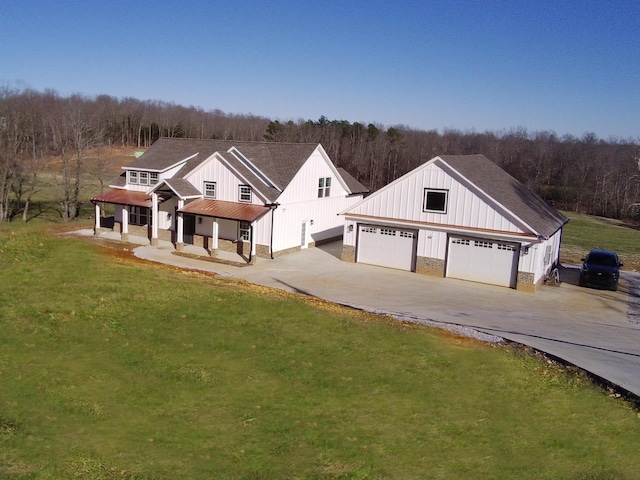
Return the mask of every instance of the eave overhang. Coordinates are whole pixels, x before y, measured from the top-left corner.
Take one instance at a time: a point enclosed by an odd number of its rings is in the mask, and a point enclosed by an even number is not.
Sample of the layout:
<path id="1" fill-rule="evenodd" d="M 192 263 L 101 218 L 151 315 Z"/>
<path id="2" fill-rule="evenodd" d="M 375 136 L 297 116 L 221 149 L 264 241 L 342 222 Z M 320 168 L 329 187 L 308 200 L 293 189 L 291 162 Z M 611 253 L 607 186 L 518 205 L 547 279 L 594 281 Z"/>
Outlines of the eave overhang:
<path id="1" fill-rule="evenodd" d="M 253 222 L 259 219 L 268 213 L 272 208 L 264 206 L 209 199 L 199 199 L 189 203 L 182 208 L 177 212 L 231 220 Z"/>

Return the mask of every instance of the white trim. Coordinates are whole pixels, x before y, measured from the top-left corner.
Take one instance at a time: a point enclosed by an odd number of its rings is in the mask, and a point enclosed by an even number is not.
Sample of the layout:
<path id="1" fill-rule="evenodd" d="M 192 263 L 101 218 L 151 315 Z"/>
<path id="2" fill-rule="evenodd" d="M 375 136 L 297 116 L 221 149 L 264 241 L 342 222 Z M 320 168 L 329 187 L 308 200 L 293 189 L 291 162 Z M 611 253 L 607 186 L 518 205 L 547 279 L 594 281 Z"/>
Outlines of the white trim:
<path id="1" fill-rule="evenodd" d="M 321 155 L 332 171 L 334 173 L 335 177 L 343 188 L 348 194 L 348 195 L 352 195 L 353 193 L 344 180 L 340 174 L 337 168 L 333 163 L 321 144 L 318 144 L 315 151 L 317 150 Z"/>
<path id="2" fill-rule="evenodd" d="M 424 222 L 412 222 L 404 220 L 395 220 L 381 217 L 365 216 L 346 214 L 344 220 L 354 222 L 371 224 L 395 226 L 404 228 L 434 231 L 452 233 L 456 235 L 465 235 L 475 237 L 484 238 L 503 239 L 507 241 L 514 241 L 534 243 L 539 243 L 537 237 L 521 235 L 517 233 L 493 231 L 484 231 L 466 228 L 444 225 L 437 225 Z"/>
<path id="3" fill-rule="evenodd" d="M 261 181 L 267 186 L 271 188 L 274 188 L 280 192 L 283 191 L 261 170 L 252 162 L 236 147 L 232 146 L 227 152 L 235 157 L 239 161 L 243 164 Z"/>
<path id="4" fill-rule="evenodd" d="M 229 170 L 248 186 L 252 187 L 252 193 L 257 194 L 258 199 L 264 204 L 271 203 L 263 193 L 252 183 L 247 179 L 231 165 L 229 163 L 219 152 L 215 152 L 212 156 L 214 156 L 225 165 L 228 170 Z"/>

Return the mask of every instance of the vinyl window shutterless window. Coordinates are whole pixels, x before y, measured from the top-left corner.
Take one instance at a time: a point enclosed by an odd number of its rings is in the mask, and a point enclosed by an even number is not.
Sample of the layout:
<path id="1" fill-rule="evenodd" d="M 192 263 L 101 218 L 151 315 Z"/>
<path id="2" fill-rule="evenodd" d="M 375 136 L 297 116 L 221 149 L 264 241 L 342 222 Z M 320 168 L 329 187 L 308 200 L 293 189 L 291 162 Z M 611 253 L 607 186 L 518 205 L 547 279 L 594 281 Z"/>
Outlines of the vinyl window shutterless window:
<path id="1" fill-rule="evenodd" d="M 443 213 L 447 213 L 448 190 L 424 189 L 424 195 L 423 212 Z"/>
<path id="2" fill-rule="evenodd" d="M 206 197 L 215 199 L 216 197 L 216 182 L 204 182 L 204 196 Z"/>
<path id="3" fill-rule="evenodd" d="M 242 241 L 246 241 L 249 242 L 250 240 L 250 232 L 251 226 L 250 222 L 244 221 L 240 221 L 239 224 L 239 230 L 238 239 Z"/>
<path id="4" fill-rule="evenodd" d="M 239 201 L 242 202 L 250 203 L 252 200 L 252 196 L 251 187 L 247 185 L 240 185 L 239 188 Z"/>
<path id="5" fill-rule="evenodd" d="M 323 177 L 319 179 L 318 186 L 318 198 L 329 197 L 330 195 L 331 181 L 331 177 Z"/>
<path id="6" fill-rule="evenodd" d="M 131 184 L 138 184 L 138 172 L 136 171 L 130 171 L 128 172 L 129 182 Z"/>

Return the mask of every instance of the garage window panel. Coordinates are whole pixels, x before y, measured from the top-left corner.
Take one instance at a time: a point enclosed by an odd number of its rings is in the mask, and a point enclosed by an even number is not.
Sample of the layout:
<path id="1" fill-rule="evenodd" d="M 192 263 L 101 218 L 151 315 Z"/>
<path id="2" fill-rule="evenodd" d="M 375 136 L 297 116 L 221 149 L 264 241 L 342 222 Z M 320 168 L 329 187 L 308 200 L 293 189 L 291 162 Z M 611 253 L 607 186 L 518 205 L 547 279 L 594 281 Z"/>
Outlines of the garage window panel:
<path id="1" fill-rule="evenodd" d="M 384 228 L 381 228 L 381 229 L 380 233 L 383 235 L 395 236 L 396 234 L 396 230 Z"/>
<path id="2" fill-rule="evenodd" d="M 433 213 L 447 213 L 448 190 L 440 190 L 424 188 L 424 194 L 423 211 Z"/>
<path id="3" fill-rule="evenodd" d="M 475 247 L 486 248 L 493 248 L 493 244 L 492 242 L 482 241 L 474 241 L 474 245 Z"/>

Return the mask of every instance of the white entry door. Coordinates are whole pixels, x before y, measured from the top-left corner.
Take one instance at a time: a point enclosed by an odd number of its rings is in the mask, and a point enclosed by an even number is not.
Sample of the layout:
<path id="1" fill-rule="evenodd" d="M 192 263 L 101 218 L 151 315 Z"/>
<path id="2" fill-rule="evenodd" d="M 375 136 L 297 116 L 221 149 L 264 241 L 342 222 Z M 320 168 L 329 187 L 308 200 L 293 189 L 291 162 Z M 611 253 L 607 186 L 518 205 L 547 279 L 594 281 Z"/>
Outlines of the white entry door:
<path id="1" fill-rule="evenodd" d="M 415 270 L 415 257 L 417 237 L 417 231 L 408 230 L 382 226 L 359 225 L 358 232 L 358 243 L 357 262 L 411 271 Z"/>
<path id="2" fill-rule="evenodd" d="M 455 278 L 508 287 L 514 287 L 517 279 L 517 267 L 519 250 L 517 244 L 506 243 L 493 240 L 482 240 L 450 236 L 449 241 L 447 260 L 447 277 Z"/>

